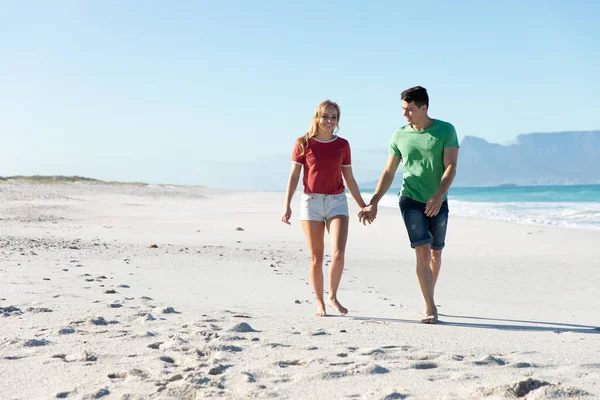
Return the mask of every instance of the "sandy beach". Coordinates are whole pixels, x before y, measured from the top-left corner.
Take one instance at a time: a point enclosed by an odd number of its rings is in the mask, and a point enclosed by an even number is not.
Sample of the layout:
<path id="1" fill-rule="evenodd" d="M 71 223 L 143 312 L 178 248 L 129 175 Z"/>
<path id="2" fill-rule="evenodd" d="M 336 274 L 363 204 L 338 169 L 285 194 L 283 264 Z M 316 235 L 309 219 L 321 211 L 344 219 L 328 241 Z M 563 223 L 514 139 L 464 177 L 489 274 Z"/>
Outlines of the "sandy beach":
<path id="1" fill-rule="evenodd" d="M 415 275 L 414 259 L 398 209 L 382 208 L 374 225 L 364 227 L 353 216 L 339 300 L 350 310 L 347 316 L 314 317 L 315 303 L 308 281 L 308 252 L 297 216 L 299 196 L 295 195 L 291 227 L 280 222 L 284 193 L 221 191 L 198 187 L 83 184 L 35 184 L 0 182 L 0 399 L 153 399 L 242 398 L 323 399 L 600 399 L 600 306 L 598 298 L 600 279 L 600 231 L 527 225 L 452 217 L 452 205 L 444 260 L 436 292 L 441 321 L 436 325 L 419 324 L 423 306 Z M 351 213 L 356 216 L 357 206 L 351 201 Z"/>

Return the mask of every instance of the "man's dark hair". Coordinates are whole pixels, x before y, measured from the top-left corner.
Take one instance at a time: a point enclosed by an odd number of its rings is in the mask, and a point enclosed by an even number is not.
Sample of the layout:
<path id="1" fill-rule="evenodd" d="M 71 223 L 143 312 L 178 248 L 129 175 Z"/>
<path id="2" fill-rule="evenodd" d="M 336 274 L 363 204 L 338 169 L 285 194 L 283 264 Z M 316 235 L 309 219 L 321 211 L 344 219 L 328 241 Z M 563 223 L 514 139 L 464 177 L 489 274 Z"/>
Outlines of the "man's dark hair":
<path id="1" fill-rule="evenodd" d="M 416 86 L 406 90 L 401 93 L 401 99 L 409 103 L 413 102 L 416 106 L 420 107 L 426 104 L 429 108 L 429 98 L 426 89 L 420 86 Z"/>

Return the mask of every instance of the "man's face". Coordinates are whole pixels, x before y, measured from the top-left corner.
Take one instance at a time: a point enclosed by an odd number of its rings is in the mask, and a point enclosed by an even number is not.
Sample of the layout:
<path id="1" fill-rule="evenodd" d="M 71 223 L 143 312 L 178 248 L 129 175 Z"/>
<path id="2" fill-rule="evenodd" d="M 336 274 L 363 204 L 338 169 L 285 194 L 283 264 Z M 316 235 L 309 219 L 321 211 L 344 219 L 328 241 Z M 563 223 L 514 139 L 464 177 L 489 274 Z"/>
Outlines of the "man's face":
<path id="1" fill-rule="evenodd" d="M 412 102 L 409 103 L 403 100 L 402 103 L 403 116 L 404 116 L 408 124 L 410 125 L 416 122 L 420 122 L 425 118 L 427 106 L 425 105 L 419 107 Z"/>

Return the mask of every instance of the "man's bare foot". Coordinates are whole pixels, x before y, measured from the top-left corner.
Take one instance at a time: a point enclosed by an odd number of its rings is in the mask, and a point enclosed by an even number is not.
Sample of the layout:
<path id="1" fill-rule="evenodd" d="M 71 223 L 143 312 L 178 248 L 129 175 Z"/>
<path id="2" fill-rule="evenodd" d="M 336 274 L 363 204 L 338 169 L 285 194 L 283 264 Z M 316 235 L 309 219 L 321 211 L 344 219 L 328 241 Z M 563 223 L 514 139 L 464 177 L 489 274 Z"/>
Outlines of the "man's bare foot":
<path id="1" fill-rule="evenodd" d="M 346 315 L 348 312 L 348 310 L 340 304 L 338 300 L 330 298 L 329 301 L 330 305 L 336 309 L 339 313 L 341 315 Z"/>
<path id="2" fill-rule="evenodd" d="M 327 315 L 326 312 L 325 306 L 324 302 L 318 304 L 318 310 L 315 314 L 315 316 L 322 317 Z"/>

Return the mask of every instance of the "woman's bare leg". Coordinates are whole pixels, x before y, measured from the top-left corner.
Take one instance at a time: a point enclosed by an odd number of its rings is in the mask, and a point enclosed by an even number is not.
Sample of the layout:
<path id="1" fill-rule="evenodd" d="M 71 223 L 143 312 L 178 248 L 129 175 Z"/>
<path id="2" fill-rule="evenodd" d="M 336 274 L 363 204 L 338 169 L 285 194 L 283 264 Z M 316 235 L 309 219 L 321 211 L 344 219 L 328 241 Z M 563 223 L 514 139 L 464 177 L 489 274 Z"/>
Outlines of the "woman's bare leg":
<path id="1" fill-rule="evenodd" d="M 326 309 L 323 294 L 323 273 L 322 269 L 324 250 L 324 239 L 325 223 L 318 221 L 309 221 L 303 220 L 301 222 L 308 244 L 310 255 L 310 273 L 309 271 L 310 282 L 317 301 L 318 309 L 315 315 L 320 316 L 326 316 Z"/>
<path id="2" fill-rule="evenodd" d="M 349 311 L 338 302 L 337 294 L 344 267 L 346 245 L 348 236 L 349 218 L 346 216 L 336 216 L 327 221 L 327 228 L 331 239 L 332 253 L 332 261 L 330 266 L 329 281 L 329 304 L 333 307 L 342 315 L 346 315 Z"/>

